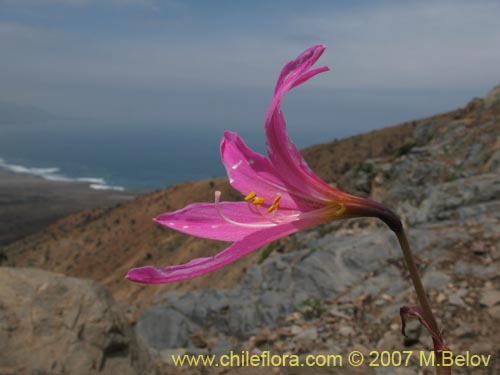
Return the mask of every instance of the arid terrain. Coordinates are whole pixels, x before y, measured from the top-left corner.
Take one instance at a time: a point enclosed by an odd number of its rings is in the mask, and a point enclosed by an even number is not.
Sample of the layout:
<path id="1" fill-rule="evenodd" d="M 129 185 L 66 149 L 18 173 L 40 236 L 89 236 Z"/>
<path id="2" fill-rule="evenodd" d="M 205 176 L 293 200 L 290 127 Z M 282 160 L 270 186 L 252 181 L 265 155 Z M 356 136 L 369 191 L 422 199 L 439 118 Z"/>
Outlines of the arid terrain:
<path id="1" fill-rule="evenodd" d="M 0 168 L 0 246 L 6 244 L 43 229 L 55 221 L 69 214 L 93 207 L 100 207 L 104 208 L 128 201 L 139 193 L 133 192 L 124 192 L 109 190 L 97 190 L 89 189 L 89 183 L 54 181 L 47 180 L 35 176 L 11 172 Z"/>
<path id="2" fill-rule="evenodd" d="M 367 354 L 372 350 L 430 350 L 431 341 L 415 321 L 410 324 L 407 339 L 400 334 L 399 307 L 416 303 L 395 238 L 385 226 L 375 220 L 352 220 L 332 223 L 279 240 L 264 250 L 257 251 L 226 267 L 196 279 L 168 285 L 138 285 L 123 279 L 128 269 L 142 265 L 164 266 L 186 262 L 193 258 L 213 255 L 228 244 L 189 237 L 153 223 L 152 218 L 164 212 L 175 210 L 195 201 L 213 201 L 214 191 L 220 189 L 225 200 L 241 199 L 224 178 L 183 183 L 112 206 L 82 210 L 54 222 L 55 216 L 46 216 L 49 226 L 0 248 L 0 374 L 36 374 L 120 373 L 257 374 L 259 369 L 172 368 L 170 353 L 226 353 L 232 348 L 279 353 L 346 353 L 355 349 Z M 330 184 L 351 193 L 370 197 L 393 209 L 403 219 L 431 301 L 450 347 L 459 352 L 488 353 L 494 357 L 490 366 L 481 368 L 456 368 L 455 374 L 500 374 L 500 121 L 500 86 L 495 87 L 484 99 L 474 99 L 463 109 L 304 149 L 303 154 L 312 170 Z M 414 363 L 408 368 L 370 368 L 272 369 L 273 374 L 400 374 L 431 373 Z M 20 217 L 38 207 L 31 200 L 17 206 Z M 22 235 L 20 228 L 30 223 L 8 219 L 8 224 Z M 66 345 L 71 356 L 62 354 L 61 341 Z M 25 321 L 27 309 L 31 309 L 31 323 Z M 10 194 L 1 200 L 9 205 L 12 200 Z M 49 351 L 54 359 L 50 363 L 44 359 Z M 32 353 L 31 362 L 26 360 L 27 353 Z M 81 302 L 73 297 L 81 292 Z M 13 230 L 5 230 L 4 239 Z"/>

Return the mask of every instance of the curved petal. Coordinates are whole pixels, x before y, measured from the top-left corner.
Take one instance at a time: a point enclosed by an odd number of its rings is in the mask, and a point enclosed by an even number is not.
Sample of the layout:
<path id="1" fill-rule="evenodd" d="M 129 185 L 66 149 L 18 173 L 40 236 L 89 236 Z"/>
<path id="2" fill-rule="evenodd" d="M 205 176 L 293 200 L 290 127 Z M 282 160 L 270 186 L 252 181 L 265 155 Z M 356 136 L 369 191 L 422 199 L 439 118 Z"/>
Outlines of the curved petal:
<path id="1" fill-rule="evenodd" d="M 197 203 L 191 204 L 177 211 L 164 213 L 152 220 L 162 225 L 189 235 L 204 238 L 232 242 L 240 240 L 245 237 L 262 229 L 259 225 L 266 226 L 274 225 L 269 218 L 277 220 L 286 219 L 287 216 L 296 213 L 285 209 L 279 209 L 279 215 L 270 217 L 264 209 L 263 215 L 259 215 L 254 207 L 249 207 L 248 202 L 222 202 L 218 204 L 223 215 L 229 219 L 242 224 L 241 226 L 232 224 L 224 219 L 218 212 L 214 203 Z M 245 226 L 246 223 L 255 227 Z"/>
<path id="2" fill-rule="evenodd" d="M 269 123 L 274 112 L 279 111 L 282 99 L 288 91 L 297 86 L 306 82 L 317 74 L 330 70 L 327 66 L 311 69 L 311 68 L 323 53 L 326 48 L 322 45 L 316 45 L 308 49 L 291 61 L 285 65 L 281 72 L 276 84 L 274 95 L 267 111 L 265 120 L 266 125 Z"/>
<path id="3" fill-rule="evenodd" d="M 323 221 L 321 217 L 317 216 L 306 219 L 280 225 L 272 228 L 264 229 L 252 234 L 233 244 L 221 252 L 212 257 L 200 258 L 194 259 L 187 263 L 182 265 L 172 266 L 161 269 L 150 266 L 132 269 L 127 274 L 126 278 L 136 282 L 152 284 L 160 284 L 180 281 L 196 277 L 215 270 L 235 261 L 241 257 L 277 239 L 294 233 L 302 229 L 308 228 L 319 224 Z"/>
<path id="4" fill-rule="evenodd" d="M 293 88 L 305 82 L 317 74 L 329 70 L 325 67 L 310 69 L 324 51 L 325 47 L 321 45 L 317 45 L 308 49 L 284 67 L 277 82 L 275 93 L 266 115 L 266 144 L 270 159 L 275 169 L 282 179 L 284 179 L 294 188 L 318 200 L 325 201 L 338 198 L 341 193 L 331 188 L 312 172 L 295 145 L 289 137 L 286 131 L 286 124 L 281 109 L 281 102 L 285 94 Z"/>
<path id="5" fill-rule="evenodd" d="M 264 198 L 267 205 L 270 205 L 277 196 L 281 195 L 280 207 L 294 210 L 305 211 L 315 208 L 319 206 L 318 202 L 311 202 L 311 198 L 305 194 L 303 196 L 291 195 L 289 190 L 292 190 L 287 181 L 282 179 L 268 159 L 250 149 L 236 133 L 226 131 L 222 140 L 220 148 L 222 161 L 225 167 L 231 186 L 246 196 L 251 192 L 255 192 L 259 196 Z"/>
<path id="6" fill-rule="evenodd" d="M 276 84 L 275 91 L 275 95 L 284 86 L 289 84 L 291 85 L 295 81 L 300 80 L 315 63 L 321 56 L 325 49 L 325 45 L 314 45 L 303 52 L 294 59 L 286 64 L 281 71 Z M 327 69 L 329 68 L 323 67 L 318 69 Z M 312 78 L 310 76 L 306 79 Z"/>

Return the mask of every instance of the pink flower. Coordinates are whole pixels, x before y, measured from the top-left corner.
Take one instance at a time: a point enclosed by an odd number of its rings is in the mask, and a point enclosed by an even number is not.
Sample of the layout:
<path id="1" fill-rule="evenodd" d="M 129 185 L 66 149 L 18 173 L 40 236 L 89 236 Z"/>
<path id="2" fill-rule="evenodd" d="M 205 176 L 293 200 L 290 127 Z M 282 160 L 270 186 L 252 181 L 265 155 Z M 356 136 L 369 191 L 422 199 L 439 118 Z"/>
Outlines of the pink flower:
<path id="1" fill-rule="evenodd" d="M 392 227 L 399 226 L 399 219 L 381 205 L 368 199 L 347 194 L 331 187 L 313 173 L 287 134 L 284 117 L 281 111 L 281 102 L 287 92 L 318 74 L 327 71 L 327 67 L 312 68 L 324 51 L 325 46 L 317 45 L 308 49 L 284 66 L 278 79 L 274 95 L 265 118 L 266 143 L 269 159 L 251 150 L 237 134 L 226 131 L 221 142 L 221 156 L 231 185 L 245 196 L 243 202 L 220 202 L 220 192 L 215 192 L 215 203 L 195 203 L 175 212 L 165 213 L 154 219 L 157 223 L 194 236 L 233 242 L 229 247 L 212 257 L 194 259 L 185 264 L 160 268 L 148 266 L 129 270 L 126 277 L 133 281 L 153 284 L 174 282 L 192 278 L 210 272 L 235 261 L 241 257 L 281 237 L 334 220 L 364 216 L 379 217 Z"/>

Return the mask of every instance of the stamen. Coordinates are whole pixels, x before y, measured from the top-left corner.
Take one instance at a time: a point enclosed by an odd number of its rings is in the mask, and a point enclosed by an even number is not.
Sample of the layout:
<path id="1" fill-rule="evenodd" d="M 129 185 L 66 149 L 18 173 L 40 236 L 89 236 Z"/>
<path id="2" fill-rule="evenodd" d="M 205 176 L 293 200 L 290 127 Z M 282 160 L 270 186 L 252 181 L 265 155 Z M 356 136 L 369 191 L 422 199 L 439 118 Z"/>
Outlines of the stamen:
<path id="1" fill-rule="evenodd" d="M 249 203 L 249 209 L 251 212 L 256 214 L 263 218 L 265 220 L 267 220 L 277 224 L 280 224 L 284 222 L 281 220 L 275 220 L 275 219 L 268 216 L 266 216 L 262 213 L 260 209 L 261 205 L 253 205 Z M 277 211 L 273 212 L 273 216 L 275 216 L 276 212 Z"/>
<path id="2" fill-rule="evenodd" d="M 279 193 L 276 198 L 274 200 L 272 204 L 272 206 L 279 206 L 279 202 L 281 198 L 281 196 Z"/>
<path id="3" fill-rule="evenodd" d="M 280 202 L 281 196 L 279 193 L 276 198 L 274 200 L 271 206 L 267 209 L 268 213 L 270 213 L 279 209 L 280 205 L 279 200 Z"/>
<path id="4" fill-rule="evenodd" d="M 278 203 L 272 205 L 267 209 L 268 213 L 272 213 L 270 212 L 276 211 L 278 210 L 280 206 L 279 202 L 276 202 Z"/>
<path id="5" fill-rule="evenodd" d="M 255 205 L 262 205 L 264 202 L 264 198 L 260 197 L 255 197 L 252 202 Z"/>
<path id="6" fill-rule="evenodd" d="M 221 191 L 216 191 L 215 194 L 215 207 L 219 216 L 225 221 L 233 225 L 249 228 L 263 228 L 272 227 L 277 225 L 279 224 L 271 222 L 265 223 L 266 222 L 260 223 L 243 223 L 237 222 L 227 217 L 223 214 L 219 204 L 220 202 Z"/>
<path id="7" fill-rule="evenodd" d="M 248 195 L 247 194 L 244 198 L 245 201 L 249 202 L 254 201 L 252 200 L 256 197 L 256 193 L 252 191 L 252 193 L 251 191 Z"/>

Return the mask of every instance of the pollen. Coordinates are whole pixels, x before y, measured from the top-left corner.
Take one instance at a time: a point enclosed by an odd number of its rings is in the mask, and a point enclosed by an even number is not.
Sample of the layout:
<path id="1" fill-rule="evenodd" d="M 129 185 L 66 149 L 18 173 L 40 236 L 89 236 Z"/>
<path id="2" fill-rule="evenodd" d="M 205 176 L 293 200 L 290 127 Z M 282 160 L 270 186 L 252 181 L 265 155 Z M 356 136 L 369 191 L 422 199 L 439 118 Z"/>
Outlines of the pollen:
<path id="1" fill-rule="evenodd" d="M 252 191 L 252 193 L 251 191 L 248 195 L 247 194 L 244 198 L 245 201 L 249 202 L 253 202 L 254 198 L 256 197 L 256 193 Z"/>
<path id="2" fill-rule="evenodd" d="M 253 204 L 256 205 L 262 205 L 264 202 L 264 198 L 260 197 L 255 197 L 252 201 Z"/>
<path id="3" fill-rule="evenodd" d="M 279 200 L 280 202 L 281 197 L 282 196 L 278 194 L 276 198 L 274 200 L 271 206 L 267 209 L 268 213 L 270 213 L 279 209 L 280 205 Z"/>
<path id="4" fill-rule="evenodd" d="M 264 202 L 264 198 L 260 197 L 258 197 L 256 193 L 252 191 L 247 195 L 244 198 L 244 200 L 250 204 L 251 203 L 257 206 L 258 205 L 262 205 Z"/>
<path id="5" fill-rule="evenodd" d="M 279 193 L 276 198 L 274 200 L 272 204 L 272 206 L 276 206 L 277 204 L 279 207 L 279 202 L 281 198 L 281 196 Z"/>
<path id="6" fill-rule="evenodd" d="M 279 203 L 271 205 L 267 210 L 269 214 L 270 213 L 279 209 Z"/>

